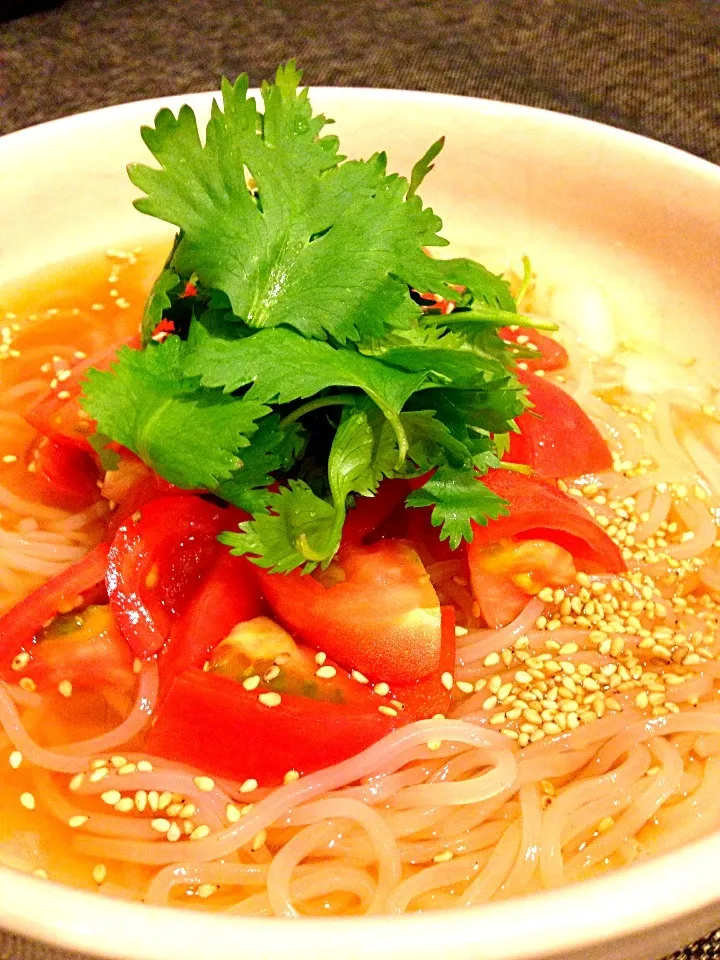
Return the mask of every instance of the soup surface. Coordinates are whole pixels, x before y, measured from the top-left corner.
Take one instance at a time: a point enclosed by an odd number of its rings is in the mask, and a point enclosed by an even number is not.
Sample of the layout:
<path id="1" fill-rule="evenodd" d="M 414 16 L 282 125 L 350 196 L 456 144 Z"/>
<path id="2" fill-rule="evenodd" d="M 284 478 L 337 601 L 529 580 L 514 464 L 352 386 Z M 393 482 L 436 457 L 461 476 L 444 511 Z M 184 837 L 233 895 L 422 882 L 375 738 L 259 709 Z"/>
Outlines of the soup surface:
<path id="1" fill-rule="evenodd" d="M 213 747 L 223 732 L 208 728 L 198 737 L 210 767 L 183 754 L 190 726 L 166 732 L 162 713 L 173 696 L 159 687 L 156 660 L 119 653 L 90 684 L 64 677 L 62 642 L 98 644 L 117 637 L 116 607 L 90 592 L 57 606 L 29 648 L 17 647 L 3 674 L 0 743 L 6 772 L 0 780 L 0 861 L 15 868 L 110 895 L 253 915 L 321 915 L 428 910 L 512 896 L 589 877 L 665 851 L 717 827 L 720 748 L 717 519 L 720 439 L 715 388 L 697 376 L 691 360 L 625 345 L 608 315 L 601 352 L 592 354 L 583 343 L 584 302 L 577 302 L 575 325 L 564 325 L 557 336 L 567 351 L 545 344 L 542 360 L 519 361 L 540 413 L 547 382 L 570 394 L 595 423 L 610 451 L 606 468 L 571 476 L 572 438 L 552 436 L 556 404 L 514 441 L 516 458 L 542 473 L 545 446 L 556 466 L 541 489 L 561 499 L 529 506 L 499 480 L 519 527 L 450 552 L 421 511 L 404 510 L 396 498 L 383 516 L 363 520 L 362 540 L 383 566 L 382 544 L 409 543 L 443 612 L 444 635 L 455 650 L 422 708 L 375 675 L 348 680 L 379 705 L 384 727 L 374 743 L 317 769 L 283 768 L 281 779 L 230 775 Z M 54 268 L 4 293 L 0 372 L 2 459 L 0 466 L 0 611 L 6 613 L 115 535 L 123 505 L 122 470 L 95 468 L 88 485 L 62 485 L 67 473 L 46 457 L 41 434 L 23 418 L 49 389 L 58 397 L 74 381 L 73 366 L 133 336 L 163 253 L 137 250 L 103 253 Z M 283 601 L 282 574 L 265 574 L 261 584 L 267 606 L 246 619 L 252 644 L 275 643 L 269 659 L 248 660 L 247 645 L 206 654 L 205 673 L 265 691 L 280 712 L 297 691 L 284 657 L 309 642 Z M 302 694 L 318 710 L 355 702 L 337 678 L 344 670 L 316 644 L 310 676 L 317 689 Z M 553 292 L 533 282 L 522 295 L 521 309 L 536 316 L 552 314 Z M 346 562 L 310 579 L 328 593 L 349 576 Z M 60 643 L 60 673 L 33 674 L 35 663 Z M 263 714 L 245 732 L 264 751 L 274 750 L 263 731 Z M 510 331 L 523 346 L 533 345 L 533 332 Z M 121 522 L 121 531 L 141 522 L 140 508 Z M 8 618 L 0 622 L 0 640 L 9 637 Z"/>

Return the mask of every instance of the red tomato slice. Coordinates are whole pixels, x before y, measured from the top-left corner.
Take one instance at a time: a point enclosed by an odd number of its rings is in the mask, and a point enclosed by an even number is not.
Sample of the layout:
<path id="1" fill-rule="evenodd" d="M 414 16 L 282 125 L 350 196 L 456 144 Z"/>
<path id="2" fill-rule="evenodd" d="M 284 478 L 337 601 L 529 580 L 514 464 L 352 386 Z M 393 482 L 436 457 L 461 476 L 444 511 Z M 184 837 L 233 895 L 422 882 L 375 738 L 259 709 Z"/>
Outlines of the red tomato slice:
<path id="1" fill-rule="evenodd" d="M 123 455 L 118 469 L 107 473 L 102 488 L 102 496 L 116 505 L 110 517 L 105 536 L 105 540 L 112 540 L 120 527 L 135 513 L 146 504 L 161 497 L 180 496 L 188 496 L 190 492 L 177 487 L 167 481 L 148 467 L 130 451 L 125 451 Z"/>
<path id="2" fill-rule="evenodd" d="M 409 483 L 401 479 L 384 479 L 373 497 L 357 497 L 353 508 L 349 510 L 343 527 L 343 541 L 348 544 L 361 544 L 381 527 L 385 521 L 397 511 L 410 491 Z"/>
<path id="3" fill-rule="evenodd" d="M 455 612 L 452 607 L 445 606 L 441 608 L 442 620 L 442 643 L 440 661 L 437 669 L 430 675 L 412 683 L 396 684 L 392 687 L 391 696 L 404 706 L 401 716 L 404 723 L 422 719 L 427 719 L 439 714 L 445 714 L 452 703 L 452 694 L 444 685 L 441 678 L 446 673 L 454 674 L 456 655 Z"/>
<path id="4" fill-rule="evenodd" d="M 269 604 L 279 619 L 294 636 L 350 669 L 356 669 L 370 678 L 391 683 L 416 680 L 433 672 L 439 664 L 441 644 L 441 618 L 438 597 L 412 545 L 399 540 L 384 540 L 367 547 L 349 545 L 340 549 L 338 558 L 323 575 L 328 586 L 311 576 L 294 571 L 288 574 L 273 574 L 257 569 L 262 589 Z"/>
<path id="5" fill-rule="evenodd" d="M 540 353 L 540 357 L 533 359 L 525 359 L 521 361 L 527 370 L 534 371 L 541 369 L 547 371 L 559 370 L 567 367 L 569 360 L 567 352 L 563 346 L 556 340 L 532 329 L 518 327 L 514 329 L 507 327 L 502 327 L 498 333 L 504 340 L 516 343 L 522 338 L 519 345 L 532 346 Z"/>
<path id="6" fill-rule="evenodd" d="M 510 433 L 510 447 L 506 459 L 510 462 L 525 464 L 531 467 L 537 476 L 545 478 L 573 477 L 612 469 L 613 463 L 609 448 L 596 427 L 577 403 L 562 389 L 549 381 L 519 370 L 516 375 L 528 387 L 528 395 L 534 406 L 534 410 L 523 412 L 516 422 L 521 433 Z"/>
<path id="7" fill-rule="evenodd" d="M 245 557 L 237 557 L 222 549 L 211 565 L 194 593 L 185 613 L 171 628 L 169 639 L 160 656 L 159 663 L 162 689 L 166 689 L 177 675 L 193 667 L 202 667 L 216 646 L 227 637 L 236 625 L 264 614 L 265 606 L 249 562 Z"/>
<path id="8" fill-rule="evenodd" d="M 30 462 L 35 464 L 34 473 L 46 482 L 54 500 L 67 508 L 80 510 L 97 501 L 101 495 L 98 486 L 101 474 L 95 459 L 91 454 L 72 445 L 42 437 L 32 450 Z"/>
<path id="9" fill-rule="evenodd" d="M 87 417 L 79 402 L 83 375 L 91 368 L 107 370 L 116 358 L 119 348 L 124 345 L 137 349 L 140 345 L 140 338 L 135 335 L 122 343 L 113 345 L 74 365 L 69 378 L 54 389 L 50 389 L 31 404 L 25 413 L 25 419 L 43 435 L 85 451 L 91 452 L 92 448 L 87 438 L 94 428 L 93 421 Z"/>
<path id="10" fill-rule="evenodd" d="M 109 605 L 101 606 L 93 605 L 80 612 L 57 618 L 41 635 L 32 650 L 30 663 L 22 672 L 23 676 L 31 677 L 40 691 L 56 689 L 62 681 L 69 681 L 74 688 L 92 688 L 108 683 L 123 689 L 131 689 L 136 681 L 133 671 L 133 657 L 129 647 L 120 633 Z"/>
<path id="11" fill-rule="evenodd" d="M 290 769 L 304 775 L 340 762 L 362 751 L 393 730 L 397 721 L 378 712 L 379 699 L 368 690 L 366 710 L 360 710 L 349 705 L 317 701 L 293 694 L 283 694 L 279 706 L 268 707 L 259 702 L 259 691 L 247 691 L 236 681 L 220 675 L 194 669 L 184 673 L 174 681 L 165 700 L 158 710 L 156 722 L 148 738 L 147 749 L 150 754 L 185 763 L 210 774 L 240 781 L 254 777 L 263 787 L 279 784 Z"/>
<path id="12" fill-rule="evenodd" d="M 27 596 L 0 619 L 0 663 L 8 663 L 21 651 L 28 650 L 43 626 L 60 612 L 66 612 L 79 605 L 78 601 L 86 593 L 103 584 L 107 566 L 108 546 L 101 544 L 79 561 Z"/>
<path id="13" fill-rule="evenodd" d="M 473 525 L 473 541 L 467 545 L 468 559 L 471 571 L 476 553 L 501 540 L 511 538 L 548 540 L 567 550 L 582 568 L 597 572 L 620 573 L 627 569 L 619 548 L 576 500 L 562 492 L 554 485 L 511 471 L 500 469 L 490 471 L 481 481 L 510 504 L 510 515 L 489 522 L 486 526 Z"/>
<path id="14" fill-rule="evenodd" d="M 495 629 L 511 623 L 520 613 L 527 604 L 530 597 L 506 577 L 484 571 L 475 561 L 475 553 L 470 558 L 470 575 L 472 592 L 479 605 L 482 616 L 488 627 Z"/>
<path id="15" fill-rule="evenodd" d="M 137 656 L 146 657 L 158 652 L 165 643 L 178 616 L 185 612 L 192 594 L 206 571 L 222 549 L 216 538 L 227 522 L 227 515 L 224 510 L 196 496 L 161 497 L 145 505 L 136 520 L 131 518 L 119 528 L 109 550 L 106 582 L 109 597 L 121 631 Z"/>

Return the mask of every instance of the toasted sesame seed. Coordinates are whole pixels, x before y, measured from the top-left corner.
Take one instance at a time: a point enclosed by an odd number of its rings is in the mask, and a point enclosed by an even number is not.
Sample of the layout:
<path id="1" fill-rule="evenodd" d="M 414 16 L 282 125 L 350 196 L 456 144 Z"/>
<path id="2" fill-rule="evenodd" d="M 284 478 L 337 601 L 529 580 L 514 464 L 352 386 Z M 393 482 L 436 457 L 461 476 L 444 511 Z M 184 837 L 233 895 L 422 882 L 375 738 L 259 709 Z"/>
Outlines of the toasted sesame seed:
<path id="1" fill-rule="evenodd" d="M 454 855 L 452 851 L 446 850 L 438 854 L 433 857 L 433 861 L 436 863 L 443 863 L 448 862 L 453 859 Z"/>
<path id="2" fill-rule="evenodd" d="M 330 665 L 321 666 L 316 672 L 315 676 L 322 679 L 332 679 L 337 674 L 336 668 Z"/>
<path id="3" fill-rule="evenodd" d="M 97 864 L 93 869 L 92 874 L 93 880 L 97 885 L 101 885 L 105 880 L 107 876 L 107 867 L 103 864 Z"/>
<path id="4" fill-rule="evenodd" d="M 251 843 L 251 849 L 254 853 L 266 844 L 267 838 L 267 833 L 265 829 L 261 829 L 254 837 Z"/>
<path id="5" fill-rule="evenodd" d="M 300 778 L 300 774 L 297 770 L 291 769 L 284 776 L 283 780 L 284 784 L 288 784 L 296 781 Z"/>
<path id="6" fill-rule="evenodd" d="M 398 717 L 398 711 L 392 707 L 382 704 L 378 708 L 378 712 L 387 716 L 392 717 Z"/>
<path id="7" fill-rule="evenodd" d="M 205 824 L 198 825 L 190 834 L 189 837 L 190 840 L 200 840 L 205 838 L 209 835 L 211 831 L 209 826 Z"/>
<path id="8" fill-rule="evenodd" d="M 598 833 L 606 832 L 614 826 L 615 822 L 612 816 L 607 816 L 599 821 L 596 828 Z"/>
<path id="9" fill-rule="evenodd" d="M 194 778 L 195 786 L 202 792 L 212 792 L 215 788 L 215 783 L 213 779 L 207 776 L 198 776 Z"/>
<path id="10" fill-rule="evenodd" d="M 269 692 L 267 693 L 261 693 L 258 697 L 258 701 L 263 705 L 270 708 L 278 706 L 281 702 L 282 699 L 280 694 L 275 692 Z"/>

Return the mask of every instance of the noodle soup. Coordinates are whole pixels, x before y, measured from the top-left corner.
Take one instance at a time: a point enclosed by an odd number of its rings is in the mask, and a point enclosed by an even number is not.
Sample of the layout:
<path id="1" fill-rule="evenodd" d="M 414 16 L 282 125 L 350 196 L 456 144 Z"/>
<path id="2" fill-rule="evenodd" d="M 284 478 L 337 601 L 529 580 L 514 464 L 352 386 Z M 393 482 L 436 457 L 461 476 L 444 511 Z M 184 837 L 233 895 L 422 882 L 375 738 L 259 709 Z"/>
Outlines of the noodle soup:
<path id="1" fill-rule="evenodd" d="M 676 361 L 676 390 L 670 401 L 629 391 L 625 380 L 639 356 L 621 348 L 610 358 L 592 362 L 567 325 L 560 331 L 572 362 L 553 377 L 591 413 L 614 452 L 613 471 L 559 483 L 618 544 L 630 564 L 627 575 L 579 574 L 566 587 L 539 591 L 508 626 L 493 630 L 483 627 L 463 558 L 425 561 L 437 592 L 457 613 L 453 701 L 447 718 L 401 729 L 353 760 L 273 789 L 221 780 L 144 754 L 144 738 L 133 701 L 155 701 L 156 677 L 144 666 L 139 694 L 110 687 L 38 694 L 21 678 L 3 694 L 6 774 L 2 784 L 2 860 L 19 869 L 116 896 L 247 914 L 319 914 L 433 909 L 506 897 L 585 878 L 664 851 L 715 828 L 714 798 L 720 723 L 717 707 L 715 486 L 703 467 L 716 456 L 714 395 L 686 363 Z M 136 251 L 95 257 L 59 270 L 51 280 L 6 294 L 6 317 L 11 334 L 1 373 L 5 415 L 3 477 L 4 611 L 84 554 L 101 539 L 113 506 L 103 496 L 81 511 L 68 510 L 29 468 L 37 435 L 21 418 L 28 405 L 73 363 L 132 332 L 159 254 Z M 158 820 L 180 825 L 184 835 L 174 844 L 155 839 Z M 524 307 L 540 312 L 552 309 L 552 298 L 531 288 Z"/>
<path id="2" fill-rule="evenodd" d="M 6 293 L 0 362 L 4 448 L 1 466 L 0 719 L 5 766 L 0 860 L 18 869 L 117 897 L 243 916 L 294 917 L 416 913 L 497 901 L 586 879 L 641 861 L 713 830 L 720 714 L 717 709 L 717 390 L 688 359 L 624 342 L 603 297 L 546 290 L 527 264 L 501 279 L 469 259 L 431 260 L 424 249 L 440 243 L 438 222 L 414 195 L 442 144 L 432 146 L 406 181 L 387 174 L 382 156 L 343 166 L 298 89 L 293 64 L 268 88 L 265 120 L 248 105 L 246 78 L 226 87 L 204 151 L 194 136 L 166 147 L 195 121 L 162 113 L 145 137 L 163 169 L 131 168 L 144 210 L 181 228 L 171 253 L 131 249 L 83 260 Z M 250 183 L 215 150 L 230 130 L 248 152 Z M 304 152 L 267 150 L 268 136 L 305 137 Z M 299 112 L 302 123 L 272 123 L 278 104 Z M 171 170 L 186 149 L 196 151 L 180 177 Z M 229 241 L 240 219 L 245 247 Z"/>

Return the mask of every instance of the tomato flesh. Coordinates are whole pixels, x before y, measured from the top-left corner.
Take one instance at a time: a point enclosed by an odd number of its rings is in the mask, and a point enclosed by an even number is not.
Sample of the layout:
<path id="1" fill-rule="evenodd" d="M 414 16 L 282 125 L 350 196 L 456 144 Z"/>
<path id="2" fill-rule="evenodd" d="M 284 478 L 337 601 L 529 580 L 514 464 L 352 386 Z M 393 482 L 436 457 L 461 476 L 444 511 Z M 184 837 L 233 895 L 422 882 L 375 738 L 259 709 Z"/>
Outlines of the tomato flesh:
<path id="1" fill-rule="evenodd" d="M 165 643 L 177 619 L 187 608 L 191 597 L 206 571 L 222 549 L 216 538 L 226 523 L 226 511 L 195 496 L 160 497 L 150 502 L 119 528 L 109 549 L 106 581 L 108 594 L 120 629 L 136 655 L 143 658 L 157 653 Z"/>
<path id="2" fill-rule="evenodd" d="M 91 454 L 72 445 L 42 437 L 34 447 L 30 456 L 30 463 L 34 465 L 35 475 L 47 484 L 48 491 L 56 502 L 70 510 L 82 510 L 100 499 L 98 484 L 101 474 L 95 459 Z"/>
<path id="3" fill-rule="evenodd" d="M 10 666 L 10 662 L 18 653 L 29 650 L 41 629 L 60 612 L 66 612 L 84 604 L 83 597 L 90 591 L 96 592 L 103 585 L 107 565 L 108 545 L 101 544 L 83 558 L 24 598 L 0 619 L 0 664 Z"/>
<path id="4" fill-rule="evenodd" d="M 236 557 L 221 549 L 196 589 L 185 612 L 172 626 L 167 643 L 161 653 L 159 661 L 161 688 L 166 689 L 177 675 L 192 667 L 202 667 L 218 644 L 228 636 L 236 625 L 259 616 L 264 612 L 265 606 L 249 563 L 244 557 Z"/>
<path id="5" fill-rule="evenodd" d="M 536 330 L 520 327 L 503 327 L 499 332 L 503 339 L 524 346 L 532 346 L 540 353 L 539 357 L 524 359 L 520 361 L 527 370 L 534 371 L 539 370 L 550 371 L 563 369 L 568 365 L 569 359 L 566 349 L 556 340 L 543 334 Z"/>
<path id="6" fill-rule="evenodd" d="M 258 570 L 261 587 L 272 610 L 294 637 L 325 653 L 348 669 L 356 669 L 370 678 L 390 683 L 416 680 L 433 672 L 438 666 L 441 647 L 441 619 L 439 601 L 425 570 L 412 546 L 402 540 L 384 540 L 369 546 L 345 545 L 324 575 L 327 586 L 314 577 L 294 571 L 288 574 L 274 574 Z"/>
<path id="7" fill-rule="evenodd" d="M 614 573 L 624 572 L 627 568 L 620 549 L 577 501 L 564 493 L 555 485 L 508 470 L 490 470 L 481 481 L 510 504 L 510 514 L 482 526 L 473 523 L 473 540 L 466 548 L 471 572 L 478 552 L 506 538 L 546 540 L 559 545 L 570 553 L 579 567 L 591 571 Z"/>
<path id="8" fill-rule="evenodd" d="M 602 472 L 612 469 L 613 464 L 611 452 L 597 428 L 587 415 L 569 394 L 551 382 L 534 374 L 518 371 L 516 376 L 525 384 L 534 407 L 520 415 L 516 421 L 520 433 L 511 433 L 509 450 L 506 456 L 508 462 L 525 464 L 531 467 L 535 475 L 542 478 L 576 477 L 584 474 Z"/>

